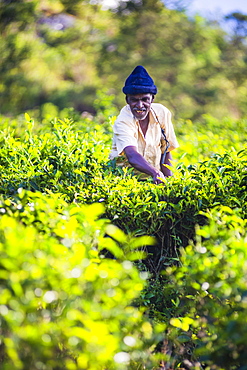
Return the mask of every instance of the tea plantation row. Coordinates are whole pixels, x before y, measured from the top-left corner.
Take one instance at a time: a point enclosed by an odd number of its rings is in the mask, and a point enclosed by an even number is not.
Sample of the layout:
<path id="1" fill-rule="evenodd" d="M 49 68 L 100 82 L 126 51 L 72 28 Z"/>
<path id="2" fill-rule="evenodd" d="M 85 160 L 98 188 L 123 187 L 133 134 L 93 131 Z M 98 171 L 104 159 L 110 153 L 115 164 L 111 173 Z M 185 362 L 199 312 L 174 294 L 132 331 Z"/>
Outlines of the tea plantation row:
<path id="1" fill-rule="evenodd" d="M 246 240 L 245 223 L 246 215 L 247 151 L 244 139 L 246 135 L 246 120 L 235 122 L 226 118 L 223 123 L 205 115 L 203 123 L 179 122 L 175 125 L 180 147 L 174 155 L 174 176 L 158 187 L 150 182 L 141 182 L 128 170 L 121 170 L 108 160 L 111 141 L 111 125 L 114 118 L 103 117 L 46 120 L 35 122 L 27 115 L 13 119 L 2 117 L 0 160 L 1 177 L 0 182 L 1 203 L 0 234 L 0 290 L 1 338 L 0 353 L 1 369 L 155 369 L 162 368 L 227 369 L 245 369 L 247 357 L 245 349 L 246 337 Z"/>

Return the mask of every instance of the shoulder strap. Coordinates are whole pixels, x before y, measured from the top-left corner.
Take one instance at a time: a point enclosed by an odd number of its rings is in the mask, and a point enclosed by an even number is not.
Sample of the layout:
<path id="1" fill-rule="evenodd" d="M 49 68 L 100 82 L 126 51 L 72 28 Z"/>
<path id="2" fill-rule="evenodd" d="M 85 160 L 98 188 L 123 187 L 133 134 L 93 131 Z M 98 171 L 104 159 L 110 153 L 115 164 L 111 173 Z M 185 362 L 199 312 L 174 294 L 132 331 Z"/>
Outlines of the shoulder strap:
<path id="1" fill-rule="evenodd" d="M 166 146 L 164 152 L 162 153 L 161 160 L 161 164 L 164 164 L 166 154 L 170 145 L 168 140 L 167 139 L 165 132 L 161 125 L 157 115 L 154 109 L 152 107 L 151 109 L 154 114 L 156 119 L 160 126 L 161 130 L 162 137 L 166 144 Z"/>

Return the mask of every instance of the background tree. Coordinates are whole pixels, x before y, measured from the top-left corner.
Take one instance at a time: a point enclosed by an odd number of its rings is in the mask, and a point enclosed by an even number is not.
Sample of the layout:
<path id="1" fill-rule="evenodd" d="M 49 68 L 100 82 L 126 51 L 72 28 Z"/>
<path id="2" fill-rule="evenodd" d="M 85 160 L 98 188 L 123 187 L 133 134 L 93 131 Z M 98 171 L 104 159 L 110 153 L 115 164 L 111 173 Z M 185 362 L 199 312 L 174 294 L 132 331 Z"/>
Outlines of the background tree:
<path id="1" fill-rule="evenodd" d="M 19 113 L 25 110 L 42 107 L 44 103 L 50 102 L 61 108 L 72 107 L 79 111 L 95 112 L 95 100 L 97 92 L 103 89 L 108 94 L 114 94 L 113 104 L 119 109 L 124 103 L 124 97 L 121 90 L 125 79 L 136 65 L 141 64 L 145 66 L 155 80 L 159 91 L 159 101 L 169 107 L 177 118 L 198 118 L 206 112 L 220 118 L 229 114 L 234 117 L 243 117 L 246 113 L 246 56 L 247 47 L 244 29 L 246 21 L 243 15 L 234 15 L 234 22 L 237 22 L 235 35 L 229 37 L 216 21 L 209 21 L 199 16 L 189 17 L 186 13 L 186 5 L 189 1 L 173 1 L 173 10 L 167 8 L 165 3 L 159 0 L 142 0 L 120 1 L 117 7 L 106 10 L 99 1 L 92 2 L 75 0 L 71 1 L 63 0 L 23 1 L 4 1 L 0 3 L 0 18 L 1 22 L 0 49 L 2 57 L 0 64 L 0 104 L 2 113 Z"/>
<path id="2" fill-rule="evenodd" d="M 216 24 L 211 24 L 204 19 L 198 16 L 191 20 L 182 12 L 168 9 L 158 0 L 148 0 L 141 2 L 120 2 L 116 17 L 119 22 L 119 32 L 102 47 L 102 57 L 97 65 L 107 85 L 109 77 L 116 92 L 120 91 L 124 80 L 133 67 L 138 64 L 144 64 L 151 73 L 157 83 L 159 91 L 159 101 L 169 106 L 177 116 L 196 117 L 206 112 L 222 114 L 227 114 L 227 100 L 225 78 L 222 63 L 224 46 L 226 42 L 223 30 Z M 111 71 L 118 71 L 113 77 Z M 127 71 L 126 64 L 129 66 Z"/>

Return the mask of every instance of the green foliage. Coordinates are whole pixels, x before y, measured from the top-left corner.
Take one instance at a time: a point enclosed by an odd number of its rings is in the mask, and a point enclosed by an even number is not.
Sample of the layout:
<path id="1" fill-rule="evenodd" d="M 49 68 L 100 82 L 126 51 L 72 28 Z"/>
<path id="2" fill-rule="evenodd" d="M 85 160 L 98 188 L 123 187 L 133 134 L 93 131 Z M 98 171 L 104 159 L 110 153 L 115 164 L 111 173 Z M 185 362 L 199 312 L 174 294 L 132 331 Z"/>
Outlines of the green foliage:
<path id="1" fill-rule="evenodd" d="M 179 121 L 175 127 L 181 147 L 173 155 L 173 176 L 160 185 L 139 181 L 129 168 L 121 169 L 107 159 L 110 150 L 114 112 L 111 108 L 111 97 L 102 99 L 99 91 L 97 102 L 101 112 L 95 117 L 80 115 L 73 111 L 61 111 L 51 104 L 43 105 L 43 116 L 32 119 L 32 111 L 14 119 L 1 117 L 0 153 L 1 179 L 0 231 L 1 341 L 0 355 L 3 369 L 15 368 L 46 369 L 60 368 L 77 369 L 156 369 L 161 364 L 170 363 L 173 368 L 180 368 L 190 361 L 195 369 L 208 368 L 234 370 L 246 363 L 245 346 L 245 274 L 247 154 L 245 142 L 246 120 L 216 119 L 208 115 L 203 117 L 203 122 Z M 51 116 L 56 111 L 57 119 Z"/>
<path id="2" fill-rule="evenodd" d="M 34 194 L 19 190 L 19 200 L 14 203 L 7 200 L 1 203 L 0 238 L 0 285 L 1 295 L 0 302 L 1 324 L 1 369 L 104 369 L 121 369 L 134 363 L 151 362 L 143 350 L 148 349 L 159 333 L 131 303 L 143 288 L 145 283 L 145 276 L 140 274 L 131 261 L 133 257 L 132 252 L 146 240 L 140 239 L 133 239 L 125 235 L 103 218 L 98 219 L 104 209 L 100 204 L 82 207 L 66 204 L 59 195 L 44 196 L 39 193 Z M 100 255 L 103 248 L 108 248 L 119 258 L 109 260 Z"/>
<path id="3" fill-rule="evenodd" d="M 102 22 L 102 15 L 100 10 L 95 15 L 95 6 L 76 1 L 71 4 L 66 4 L 60 1 L 47 1 L 43 2 L 22 0 L 19 5 L 19 1 L 13 1 L 10 6 L 7 2 L 1 2 L 0 8 L 3 24 L 8 23 L 0 37 L 1 43 L 2 62 L 0 67 L 1 83 L 1 113 L 6 112 L 18 113 L 24 110 L 34 108 L 48 102 L 54 103 L 62 109 L 66 107 L 73 107 L 81 111 L 87 110 L 92 111 L 93 107 L 92 97 L 97 89 L 98 79 L 94 65 L 95 52 L 97 52 L 97 43 L 101 42 L 105 30 L 108 26 L 107 20 L 108 16 L 104 12 L 106 24 Z M 98 29 L 100 36 L 96 36 Z"/>
<path id="4" fill-rule="evenodd" d="M 1 56 L 0 71 L 0 99 L 1 113 L 14 114 L 30 109 L 41 109 L 45 103 L 53 103 L 61 110 L 72 107 L 77 111 L 95 113 L 96 92 L 104 89 L 109 95 L 114 94 L 113 106 L 120 108 L 124 103 L 124 98 L 121 90 L 125 79 L 137 64 L 143 64 L 155 79 L 159 92 L 158 99 L 172 110 L 176 118 L 195 119 L 206 113 L 221 118 L 228 116 L 240 118 L 246 114 L 246 34 L 228 36 L 215 21 L 208 21 L 200 16 L 188 17 L 184 8 L 184 1 L 172 1 L 174 10 L 168 9 L 161 0 L 129 1 L 120 1 L 117 9 L 107 10 L 100 5 L 105 2 L 47 0 L 43 1 L 31 0 L 1 1 L 0 6 L 0 18 L 1 22 L 0 47 Z M 235 15 L 238 30 L 240 23 L 245 24 L 244 15 Z"/>
<path id="5" fill-rule="evenodd" d="M 246 145 L 245 135 L 246 131 L 246 119 L 238 120 L 229 119 L 230 117 L 219 120 L 209 115 L 202 115 L 200 122 L 193 122 L 190 120 L 181 120 L 175 124 L 176 132 L 179 137 L 180 148 L 173 155 L 177 160 L 181 161 L 182 164 L 186 166 L 207 160 L 216 154 L 224 155 L 226 151 L 233 154 L 237 151 L 241 151 Z"/>
<path id="6" fill-rule="evenodd" d="M 0 1 L 0 98 L 1 114 L 0 155 L 0 353 L 1 369 L 45 369 L 153 370 L 159 367 L 228 370 L 246 369 L 246 192 L 247 178 L 246 119 L 246 16 L 238 13 L 228 17 L 236 24 L 235 35 L 227 36 L 216 22 L 210 22 L 199 16 L 188 17 L 181 1 L 174 1 L 176 10 L 168 10 L 160 0 L 120 1 L 118 9 L 104 10 L 98 2 L 71 0 Z M 113 123 L 118 110 L 125 102 L 121 91 L 125 78 L 138 63 L 146 66 L 158 86 L 158 101 L 168 106 L 175 115 L 175 129 L 181 147 L 173 155 L 173 176 L 160 185 L 139 181 L 128 168 L 120 169 L 109 158 Z M 14 118 L 14 113 L 28 112 Z"/>
<path id="7" fill-rule="evenodd" d="M 172 275 L 170 269 L 166 271 L 171 274 L 173 282 L 177 287 L 180 304 L 180 317 L 171 320 L 171 325 L 187 333 L 195 342 L 196 353 L 206 365 L 210 366 L 214 364 L 214 368 L 228 370 L 238 368 L 244 369 L 247 361 L 245 348 L 246 340 L 246 240 L 246 220 L 239 217 L 239 210 L 234 211 L 228 207 L 220 207 L 206 214 L 210 221 L 209 225 L 197 229 L 196 244 L 191 244 L 182 251 L 181 266 Z"/>
<path id="8" fill-rule="evenodd" d="M 94 168 L 96 173 L 100 171 L 100 165 L 108 153 L 107 149 L 102 148 L 104 135 L 99 138 L 99 134 L 104 133 L 104 128 L 99 125 L 94 126 L 95 132 L 89 141 L 89 135 L 85 131 L 83 135 L 79 130 L 75 132 L 74 127 L 70 120 L 61 121 L 55 119 L 52 125 L 53 133 L 46 133 L 38 135 L 32 133 L 33 120 L 27 115 L 26 130 L 23 139 L 13 136 L 13 134 L 7 131 L 2 132 L 2 137 L 1 139 L 4 144 L 1 153 L 1 160 L 0 164 L 5 171 L 1 179 L 2 193 L 16 192 L 17 189 L 21 187 L 33 190 L 61 192 L 67 191 L 68 198 L 76 195 L 73 192 L 75 183 L 87 183 L 92 175 L 91 173 Z M 86 121 L 83 125 L 88 125 Z"/>
<path id="9" fill-rule="evenodd" d="M 204 125 L 197 125 L 197 133 L 191 122 L 186 122 L 178 127 L 178 134 L 181 138 L 181 149 L 179 161 L 191 163 L 188 167 L 178 161 L 173 178 L 167 179 L 165 184 L 158 187 L 149 182 L 139 182 L 129 170 L 123 171 L 114 166 L 108 159 L 109 149 L 111 139 L 109 122 L 102 124 L 86 119 L 74 123 L 67 119 L 54 121 L 50 132 L 34 134 L 35 129 L 33 120 L 26 116 L 27 131 L 20 139 L 12 133 L 4 131 L 1 139 L 2 143 L 0 164 L 4 170 L 0 185 L 1 193 L 8 197 L 11 193 L 13 197 L 19 188 L 49 193 L 54 192 L 61 194 L 66 201 L 82 203 L 104 203 L 106 216 L 125 232 L 137 235 L 152 235 L 156 237 L 157 245 L 151 249 L 155 252 L 155 260 L 150 262 L 151 271 L 157 274 L 171 258 L 178 259 L 178 247 L 186 245 L 193 236 L 195 224 L 204 224 L 205 218 L 199 213 L 220 204 L 232 207 L 242 207 L 243 216 L 246 215 L 245 197 L 246 177 L 246 150 L 236 151 L 232 146 L 234 137 L 236 150 L 241 147 L 239 134 L 234 131 L 236 126 L 245 131 L 244 120 L 237 123 L 230 121 L 232 129 L 223 137 L 219 152 L 210 158 L 214 147 L 219 140 L 219 134 L 206 136 Z M 208 129 L 217 124 L 220 130 L 220 122 L 207 116 Z M 184 127 L 191 129 L 194 142 L 184 132 Z M 204 160 L 195 164 L 195 155 Z M 233 153 L 223 152 L 231 146 Z M 222 127 L 224 133 L 225 120 Z M 88 127 L 88 122 L 94 128 Z M 199 148 L 194 150 L 194 146 Z"/>

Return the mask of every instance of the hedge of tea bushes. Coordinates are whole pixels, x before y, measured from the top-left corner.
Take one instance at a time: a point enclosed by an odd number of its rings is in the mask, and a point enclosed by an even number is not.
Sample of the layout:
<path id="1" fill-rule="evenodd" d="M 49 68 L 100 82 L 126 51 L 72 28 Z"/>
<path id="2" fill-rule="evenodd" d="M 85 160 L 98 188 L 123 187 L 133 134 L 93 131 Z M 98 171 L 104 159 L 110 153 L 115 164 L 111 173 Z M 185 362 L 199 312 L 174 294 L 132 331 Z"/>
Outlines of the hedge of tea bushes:
<path id="1" fill-rule="evenodd" d="M 196 224 L 203 225 L 206 221 L 203 212 L 218 205 L 222 205 L 241 209 L 242 217 L 246 217 L 246 182 L 247 178 L 246 165 L 246 150 L 239 153 L 216 155 L 209 160 L 186 169 L 178 169 L 172 178 L 167 179 L 164 185 L 155 186 L 151 183 L 143 183 L 130 176 L 123 179 L 117 177 L 111 180 L 100 178 L 96 178 L 93 184 L 77 196 L 79 201 L 94 202 L 101 202 L 105 204 L 107 217 L 126 232 L 136 235 L 152 235 L 156 237 L 157 246 L 153 248 L 155 261 L 151 261 L 153 272 L 158 272 L 169 260 L 178 258 L 178 249 L 182 246 L 186 246 L 193 237 Z"/>
<path id="2" fill-rule="evenodd" d="M 246 221 L 241 218 L 241 210 L 218 206 L 204 213 L 204 217 L 208 219 L 207 225 L 196 228 L 195 242 L 180 251 L 180 266 L 166 266 L 162 273 L 165 284 L 159 279 L 159 286 L 147 281 L 148 274 L 139 271 L 133 262 L 144 257 L 137 251 L 145 244 L 152 245 L 153 240 L 147 237 L 135 238 L 125 234 L 100 215 L 105 211 L 102 204 L 83 205 L 69 204 L 61 199 L 60 194 L 45 195 L 38 192 L 19 191 L 15 200 L 6 199 L 1 201 L 0 236 L 0 287 L 1 291 L 0 302 L 1 368 L 6 369 L 120 369 L 156 369 L 160 360 L 178 369 L 186 359 L 196 369 L 235 369 L 246 364 L 246 337 Z M 159 343 L 169 341 L 169 352 L 156 355 L 155 350 Z M 116 259 L 107 259 L 101 254 L 106 247 Z"/>
<path id="3" fill-rule="evenodd" d="M 235 329 L 243 324 L 245 312 L 244 291 L 237 290 L 240 283 L 244 286 L 244 277 L 235 278 L 226 271 L 244 270 L 245 257 L 241 249 L 245 244 L 246 193 L 247 173 L 245 139 L 238 129 L 245 133 L 245 121 L 222 123 L 206 116 L 204 124 L 191 125 L 188 136 L 186 124 L 178 123 L 178 134 L 181 147 L 174 155 L 174 176 L 157 186 L 149 182 L 139 182 L 130 170 L 121 170 L 108 160 L 111 140 L 110 121 L 99 123 L 88 118 L 73 122 L 69 119 L 47 121 L 42 128 L 27 115 L 21 124 L 26 128 L 16 127 L 18 120 L 5 121 L 0 138 L 1 247 L 2 261 L 2 335 L 1 357 L 4 368 L 24 368 L 27 363 L 30 369 L 74 368 L 79 369 L 154 369 L 158 362 L 153 352 L 160 339 L 168 338 L 172 345 L 171 355 L 163 354 L 163 361 L 168 361 L 177 369 L 185 358 L 198 368 L 235 369 L 245 362 L 242 337 L 234 336 Z M 242 242 L 233 259 L 224 260 L 224 253 L 219 253 L 218 262 L 210 257 L 221 240 L 217 235 L 219 231 L 227 240 L 226 255 L 235 254 L 227 247 L 240 235 Z M 232 296 L 226 289 L 221 292 L 220 280 L 229 278 L 236 287 Z M 98 339 L 98 330 L 93 321 L 98 323 L 104 332 L 103 344 Z M 119 290 L 115 299 L 112 295 L 117 281 Z M 227 341 L 222 330 L 229 332 L 231 340 Z M 218 280 L 216 285 L 210 280 L 214 273 Z M 219 140 L 220 129 L 225 133 L 224 140 Z M 110 252 L 113 258 L 105 258 L 105 251 Z M 223 314 L 232 318 L 229 322 L 223 319 Z M 227 222 L 223 219 L 226 213 L 230 216 Z M 224 273 L 219 272 L 224 261 Z M 213 135 L 214 124 L 218 132 Z M 221 211 L 213 213 L 219 207 L 223 207 Z M 150 253 L 148 259 L 142 251 Z M 36 256 L 37 247 L 42 253 Z M 203 289 L 209 285 L 214 290 Z M 132 266 L 126 273 L 125 266 Z M 155 239 L 144 238 L 145 234 Z M 82 330 L 86 321 L 86 332 Z M 86 313 L 80 310 L 86 306 Z M 123 326 L 128 332 L 121 332 Z M 22 251 L 27 244 L 27 251 Z M 68 276 L 66 270 L 72 273 Z"/>
<path id="4" fill-rule="evenodd" d="M 2 143 L 0 157 L 0 163 L 2 175 L 0 182 L 0 191 L 4 197 L 15 197 L 19 188 L 46 193 L 55 193 L 68 202 L 75 202 L 79 204 L 103 203 L 105 207 L 105 216 L 125 232 L 134 235 L 150 235 L 156 237 L 157 245 L 147 249 L 152 255 L 148 268 L 156 274 L 168 263 L 179 259 L 179 247 L 187 245 L 189 240 L 194 238 L 195 224 L 205 224 L 205 217 L 200 213 L 219 204 L 235 208 L 240 208 L 244 218 L 246 214 L 246 150 L 243 143 L 242 150 L 233 149 L 223 152 L 222 143 L 218 146 L 219 151 L 207 158 L 207 153 L 203 162 L 191 163 L 188 167 L 181 162 L 174 160 L 174 176 L 166 179 L 164 184 L 157 186 L 149 182 L 140 182 L 129 169 L 122 170 L 115 166 L 108 158 L 110 148 L 111 136 L 109 132 L 109 122 L 104 125 L 95 123 L 91 132 L 83 131 L 83 127 L 88 127 L 88 121 L 82 121 L 78 126 L 82 128 L 77 130 L 77 124 L 68 120 L 55 120 L 51 123 L 52 129 L 39 134 L 33 134 L 34 121 L 27 115 L 26 120 L 27 129 L 21 137 L 16 137 L 13 133 L 4 131 L 1 138 Z M 198 140 L 205 137 L 204 132 L 205 128 L 198 125 L 201 132 L 197 133 Z M 228 148 L 232 139 L 231 135 L 224 139 Z M 181 141 L 187 137 L 180 129 Z M 236 141 L 236 149 L 241 147 L 240 141 Z M 232 134 L 234 126 L 231 120 L 230 130 Z M 195 145 L 187 140 L 187 147 Z M 212 131 L 208 141 L 211 142 Z M 208 129 L 213 125 L 209 122 Z"/>
<path id="5" fill-rule="evenodd" d="M 175 129 L 178 136 L 180 145 L 179 149 L 173 152 L 173 156 L 181 163 L 186 166 L 207 160 L 217 153 L 223 156 L 226 151 L 230 153 L 232 152 L 241 151 L 247 144 L 247 119 L 235 120 L 226 116 L 220 120 L 208 115 L 203 115 L 199 121 L 193 122 L 190 120 L 183 120 L 175 122 Z"/>
<path id="6" fill-rule="evenodd" d="M 48 196 L 39 192 L 33 193 L 23 190 L 18 190 L 19 199 L 14 202 L 7 199 L 1 202 L 0 207 L 0 355 L 1 369 L 32 369 L 36 370 L 71 369 L 122 369 L 153 368 L 159 361 L 151 350 L 163 335 L 165 325 L 151 323 L 143 311 L 132 304 L 146 284 L 147 275 L 140 273 L 133 262 L 140 255 L 134 251 L 146 242 L 151 243 L 150 238 L 133 238 L 126 235 L 101 216 L 104 207 L 100 204 L 80 206 L 73 204 L 69 205 L 55 194 Z M 118 258 L 106 259 L 101 255 L 103 248 L 107 248 Z"/>
<path id="7" fill-rule="evenodd" d="M 207 212 L 208 224 L 201 228 L 197 227 L 196 234 L 196 239 L 194 243 L 190 242 L 186 249 L 181 250 L 181 264 L 180 268 L 167 267 L 165 274 L 169 276 L 170 286 L 164 289 L 164 294 L 176 285 L 177 299 L 177 315 L 170 320 L 171 329 L 170 334 L 178 351 L 184 349 L 184 343 L 191 343 L 194 355 L 203 368 L 221 370 L 246 369 L 247 357 L 246 349 L 247 331 L 246 321 L 247 307 L 246 297 L 247 277 L 247 247 L 246 220 L 240 217 L 240 209 L 234 210 L 223 205 Z M 183 344 L 177 339 L 183 336 Z"/>

